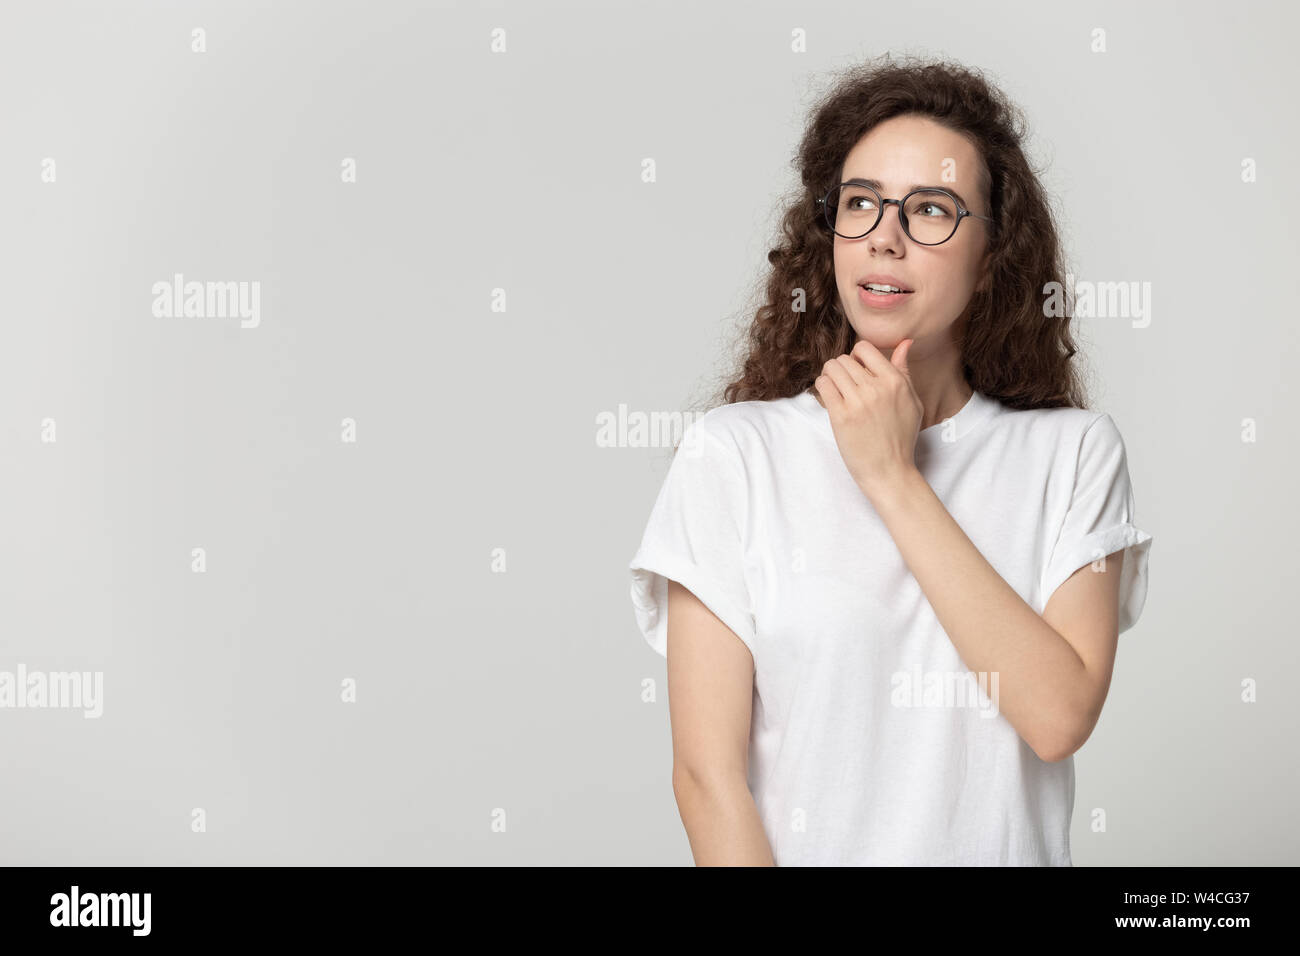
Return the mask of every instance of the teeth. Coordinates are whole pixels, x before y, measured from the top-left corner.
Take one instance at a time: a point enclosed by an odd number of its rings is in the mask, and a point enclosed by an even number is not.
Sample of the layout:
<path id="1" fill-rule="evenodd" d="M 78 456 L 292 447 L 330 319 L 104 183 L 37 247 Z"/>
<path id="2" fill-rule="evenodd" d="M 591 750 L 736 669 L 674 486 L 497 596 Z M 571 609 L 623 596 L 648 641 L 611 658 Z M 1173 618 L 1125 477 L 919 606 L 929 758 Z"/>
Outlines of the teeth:
<path id="1" fill-rule="evenodd" d="M 872 283 L 864 283 L 865 287 L 873 291 L 896 293 L 900 293 L 904 290 L 900 288 L 887 285 L 883 285 Z"/>

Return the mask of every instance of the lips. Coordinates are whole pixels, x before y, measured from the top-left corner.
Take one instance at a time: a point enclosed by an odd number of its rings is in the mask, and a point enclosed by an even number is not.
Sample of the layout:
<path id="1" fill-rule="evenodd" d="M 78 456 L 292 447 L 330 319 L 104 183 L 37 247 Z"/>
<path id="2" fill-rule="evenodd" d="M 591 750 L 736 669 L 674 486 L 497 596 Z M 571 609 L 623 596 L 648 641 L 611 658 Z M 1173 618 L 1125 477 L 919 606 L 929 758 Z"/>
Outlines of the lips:
<path id="1" fill-rule="evenodd" d="M 877 292 L 873 291 L 865 285 L 861 285 L 858 298 L 863 308 L 874 310 L 892 310 L 900 307 L 908 298 L 911 292 Z"/>
<path id="2" fill-rule="evenodd" d="M 878 274 L 872 273 L 858 281 L 858 286 L 863 287 L 870 285 L 881 287 L 888 286 L 900 293 L 910 293 L 914 291 L 910 286 L 898 277 L 888 274 Z"/>

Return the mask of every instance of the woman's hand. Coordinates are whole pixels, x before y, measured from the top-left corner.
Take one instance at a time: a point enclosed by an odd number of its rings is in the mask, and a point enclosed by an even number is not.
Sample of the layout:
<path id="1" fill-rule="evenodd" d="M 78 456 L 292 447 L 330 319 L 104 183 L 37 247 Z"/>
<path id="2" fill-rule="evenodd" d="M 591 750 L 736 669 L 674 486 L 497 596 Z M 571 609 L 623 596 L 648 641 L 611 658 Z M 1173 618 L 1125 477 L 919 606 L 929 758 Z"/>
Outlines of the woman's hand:
<path id="1" fill-rule="evenodd" d="M 914 340 L 906 338 L 894 348 L 890 360 L 866 339 L 859 339 L 850 352 L 828 361 L 814 383 L 828 411 L 837 445 L 852 477 L 869 497 L 908 475 L 908 469 L 915 469 L 915 450 L 924 406 L 912 386 L 907 367 L 907 354 Z"/>

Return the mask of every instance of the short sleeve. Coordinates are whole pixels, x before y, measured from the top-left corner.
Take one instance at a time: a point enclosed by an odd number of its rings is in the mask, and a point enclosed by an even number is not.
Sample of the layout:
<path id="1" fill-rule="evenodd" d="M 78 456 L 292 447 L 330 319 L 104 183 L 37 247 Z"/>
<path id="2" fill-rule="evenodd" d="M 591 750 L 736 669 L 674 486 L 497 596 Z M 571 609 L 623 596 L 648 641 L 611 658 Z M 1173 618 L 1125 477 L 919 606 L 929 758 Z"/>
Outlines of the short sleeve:
<path id="1" fill-rule="evenodd" d="M 1125 550 L 1119 592 L 1119 633 L 1134 626 L 1142 611 L 1147 593 L 1148 557 L 1152 536 L 1136 526 L 1134 512 L 1134 498 L 1127 467 L 1126 451 L 1120 432 L 1108 414 L 1103 414 L 1088 427 L 1082 439 L 1071 500 L 1063 525 L 1044 573 L 1042 588 L 1044 608 L 1053 593 L 1078 569 L 1114 552 Z"/>
<path id="2" fill-rule="evenodd" d="M 667 657 L 667 582 L 674 579 L 687 588 L 754 652 L 755 628 L 752 605 L 744 573 L 744 526 L 748 495 L 743 465 L 735 446 L 710 433 L 703 418 L 686 428 L 652 510 L 639 547 L 631 561 L 631 596 L 638 627 L 652 649 Z"/>

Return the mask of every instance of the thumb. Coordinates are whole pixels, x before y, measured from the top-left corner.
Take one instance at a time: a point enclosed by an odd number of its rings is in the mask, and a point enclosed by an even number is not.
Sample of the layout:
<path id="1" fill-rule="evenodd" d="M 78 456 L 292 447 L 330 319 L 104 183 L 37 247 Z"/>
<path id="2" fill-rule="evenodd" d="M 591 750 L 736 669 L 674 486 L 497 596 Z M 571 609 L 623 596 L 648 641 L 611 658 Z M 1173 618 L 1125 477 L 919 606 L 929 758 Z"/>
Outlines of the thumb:
<path id="1" fill-rule="evenodd" d="M 899 343 L 894 349 L 891 355 L 891 363 L 906 376 L 910 377 L 907 361 L 909 352 L 914 340 L 909 338 Z"/>

